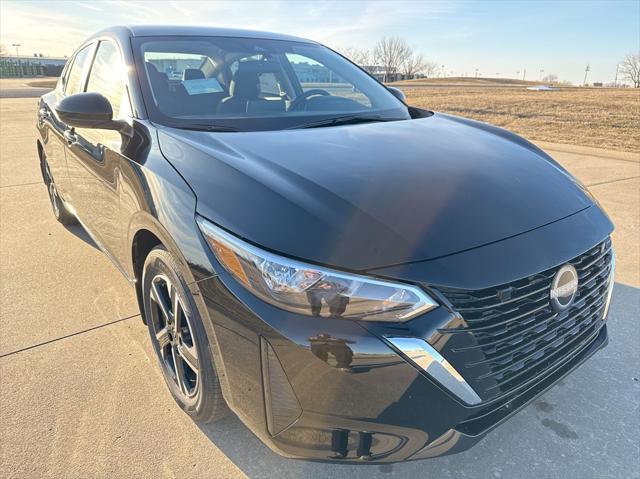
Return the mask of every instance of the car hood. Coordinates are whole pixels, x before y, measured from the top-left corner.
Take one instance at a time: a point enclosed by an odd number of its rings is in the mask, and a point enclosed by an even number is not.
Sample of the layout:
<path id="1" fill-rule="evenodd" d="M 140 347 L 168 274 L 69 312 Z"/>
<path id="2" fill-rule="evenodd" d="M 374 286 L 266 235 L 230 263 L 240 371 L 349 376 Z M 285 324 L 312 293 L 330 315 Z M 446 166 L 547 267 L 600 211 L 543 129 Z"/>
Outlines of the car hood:
<path id="1" fill-rule="evenodd" d="M 432 259 L 481 246 L 523 233 L 564 218 L 590 206 L 592 202 L 575 179 L 538 148 L 514 134 L 486 124 L 441 114 L 423 119 L 282 131 L 219 133 L 182 130 L 160 127 L 158 134 L 161 151 L 195 191 L 198 213 L 240 237 L 267 249 L 301 259 L 351 270 L 364 270 L 402 263 Z"/>

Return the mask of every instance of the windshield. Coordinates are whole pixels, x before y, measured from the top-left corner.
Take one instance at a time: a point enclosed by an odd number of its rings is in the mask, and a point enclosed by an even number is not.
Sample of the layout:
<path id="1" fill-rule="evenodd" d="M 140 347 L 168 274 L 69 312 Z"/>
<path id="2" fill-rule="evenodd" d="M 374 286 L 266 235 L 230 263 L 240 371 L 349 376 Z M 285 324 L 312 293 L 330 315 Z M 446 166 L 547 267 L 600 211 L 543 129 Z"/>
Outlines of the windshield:
<path id="1" fill-rule="evenodd" d="M 210 37 L 139 37 L 132 40 L 145 103 L 152 121 L 175 127 L 235 131 L 268 130 L 325 125 L 322 121 L 345 117 L 351 121 L 361 116 L 363 121 L 386 121 L 410 119 L 407 107 L 375 80 L 347 60 L 325 47 L 311 43 L 250 38 Z M 327 121 L 326 127 L 341 123 Z"/>

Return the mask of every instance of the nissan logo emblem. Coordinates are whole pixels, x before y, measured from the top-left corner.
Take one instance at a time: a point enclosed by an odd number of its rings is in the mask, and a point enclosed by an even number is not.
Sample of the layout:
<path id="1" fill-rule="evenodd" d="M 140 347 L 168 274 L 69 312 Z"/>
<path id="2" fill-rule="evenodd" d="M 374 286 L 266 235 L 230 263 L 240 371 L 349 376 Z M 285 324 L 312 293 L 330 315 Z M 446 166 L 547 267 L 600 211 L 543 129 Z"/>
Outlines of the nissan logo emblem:
<path id="1" fill-rule="evenodd" d="M 551 305 L 555 311 L 562 311 L 566 309 L 572 304 L 578 289 L 578 275 L 576 270 L 571 264 L 566 264 L 560 268 L 554 277 L 551 285 L 550 298 Z"/>

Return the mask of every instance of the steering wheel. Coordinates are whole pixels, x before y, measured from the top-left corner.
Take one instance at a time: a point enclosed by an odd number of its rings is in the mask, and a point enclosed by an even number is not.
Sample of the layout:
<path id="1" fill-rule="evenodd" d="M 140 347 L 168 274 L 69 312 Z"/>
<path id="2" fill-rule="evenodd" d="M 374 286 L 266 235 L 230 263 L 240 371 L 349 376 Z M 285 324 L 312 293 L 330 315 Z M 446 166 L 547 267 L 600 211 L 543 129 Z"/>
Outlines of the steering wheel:
<path id="1" fill-rule="evenodd" d="M 304 101 L 308 99 L 313 96 L 330 96 L 330 93 L 325 90 L 321 89 L 310 89 L 294 99 L 291 103 L 289 107 L 289 111 L 298 109 Z"/>

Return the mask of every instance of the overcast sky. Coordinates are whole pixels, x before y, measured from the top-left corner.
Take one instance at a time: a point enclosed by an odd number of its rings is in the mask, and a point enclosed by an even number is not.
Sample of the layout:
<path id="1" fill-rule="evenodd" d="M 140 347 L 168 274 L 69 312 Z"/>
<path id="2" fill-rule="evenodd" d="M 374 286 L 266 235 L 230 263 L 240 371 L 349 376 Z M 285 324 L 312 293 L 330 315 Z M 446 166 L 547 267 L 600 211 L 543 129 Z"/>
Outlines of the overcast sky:
<path id="1" fill-rule="evenodd" d="M 509 0 L 481 1 L 443 1 L 435 0 L 413 1 L 322 1 L 140 1 L 109 0 L 99 1 L 46 0 L 30 1 L 0 0 L 0 39 L 9 52 L 14 52 L 13 43 L 20 43 L 20 54 L 69 55 L 83 38 L 104 27 L 116 24 L 183 24 L 220 26 L 274 31 L 306 37 L 336 48 L 355 47 L 372 47 L 381 36 L 402 35 L 415 49 L 456 75 L 474 75 L 476 67 L 483 76 L 515 77 L 517 71 L 527 70 L 527 79 L 538 80 L 543 74 L 554 73 L 561 78 L 581 84 L 586 64 L 591 65 L 588 81 L 613 81 L 617 62 L 626 54 L 640 50 L 640 0 L 528 1 Z"/>

